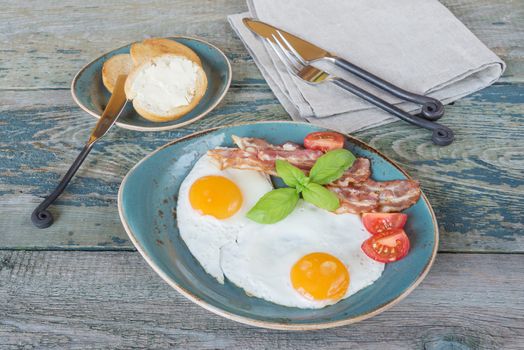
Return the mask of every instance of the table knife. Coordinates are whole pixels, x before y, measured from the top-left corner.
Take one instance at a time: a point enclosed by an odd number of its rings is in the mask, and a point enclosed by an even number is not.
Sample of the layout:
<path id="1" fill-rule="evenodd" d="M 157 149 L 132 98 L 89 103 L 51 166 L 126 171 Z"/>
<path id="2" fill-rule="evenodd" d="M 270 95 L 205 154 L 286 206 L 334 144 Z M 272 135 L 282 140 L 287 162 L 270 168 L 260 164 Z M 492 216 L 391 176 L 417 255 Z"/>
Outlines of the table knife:
<path id="1" fill-rule="evenodd" d="M 413 93 L 405 90 L 391 83 L 386 81 L 348 61 L 313 44 L 292 34 L 261 21 L 250 18 L 244 18 L 243 23 L 253 32 L 273 42 L 274 42 L 274 37 L 278 37 L 278 31 L 286 38 L 307 63 L 318 60 L 328 60 L 344 70 L 393 95 L 405 101 L 416 103 L 422 106 L 421 112 L 421 116 L 430 120 L 438 120 L 444 113 L 444 106 L 439 100 L 426 96 Z"/>
<path id="2" fill-rule="evenodd" d="M 127 75 L 120 75 L 117 79 L 113 92 L 108 103 L 96 125 L 92 131 L 89 139 L 82 150 L 60 182 L 53 192 L 34 210 L 31 216 L 32 223 L 39 228 L 46 228 L 52 225 L 54 220 L 52 215 L 47 209 L 59 196 L 64 190 L 87 156 L 96 142 L 103 137 L 114 124 L 125 108 L 128 100 L 126 98 L 124 88 Z"/>

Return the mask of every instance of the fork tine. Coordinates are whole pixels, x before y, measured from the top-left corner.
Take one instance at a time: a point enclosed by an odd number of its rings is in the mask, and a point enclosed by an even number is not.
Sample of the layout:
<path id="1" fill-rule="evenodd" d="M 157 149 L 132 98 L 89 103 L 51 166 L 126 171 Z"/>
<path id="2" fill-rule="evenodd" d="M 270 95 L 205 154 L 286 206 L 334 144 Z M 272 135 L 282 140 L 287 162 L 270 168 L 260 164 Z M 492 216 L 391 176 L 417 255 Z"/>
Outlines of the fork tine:
<path id="1" fill-rule="evenodd" d="M 271 40 L 267 39 L 266 39 L 268 43 L 287 69 L 290 74 L 296 75 L 298 71 L 298 69 L 290 62 L 288 60 L 285 56 L 281 51 Z"/>
<path id="2" fill-rule="evenodd" d="M 302 64 L 294 57 L 289 52 L 279 39 L 274 35 L 272 35 L 273 38 L 275 42 L 278 46 L 281 52 L 287 57 L 288 61 L 292 63 L 295 68 L 295 69 L 299 70 L 302 68 Z"/>
<path id="3" fill-rule="evenodd" d="M 283 42 L 287 47 L 290 52 L 295 58 L 296 59 L 305 66 L 307 63 L 301 56 L 294 48 L 289 42 L 282 34 L 281 32 L 277 30 L 277 33 Z"/>

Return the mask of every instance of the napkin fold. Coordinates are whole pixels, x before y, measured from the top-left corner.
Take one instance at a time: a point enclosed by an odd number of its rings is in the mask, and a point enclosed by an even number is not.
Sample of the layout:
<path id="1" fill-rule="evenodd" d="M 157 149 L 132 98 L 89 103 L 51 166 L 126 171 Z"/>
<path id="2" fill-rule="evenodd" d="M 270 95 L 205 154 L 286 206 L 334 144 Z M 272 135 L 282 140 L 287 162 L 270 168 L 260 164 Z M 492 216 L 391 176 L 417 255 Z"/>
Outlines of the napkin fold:
<path id="1" fill-rule="evenodd" d="M 231 26 L 245 45 L 276 97 L 294 120 L 305 121 L 347 132 L 368 128 L 399 120 L 363 100 L 330 83 L 315 86 L 308 84 L 288 73 L 283 64 L 262 39 L 245 27 L 242 21 L 243 17 L 254 17 L 298 36 L 349 61 L 394 84 L 409 91 L 434 97 L 445 103 L 449 103 L 492 84 L 501 76 L 506 65 L 472 33 L 445 7 L 436 0 L 354 0 L 350 1 L 326 0 L 320 2 L 313 0 L 291 0 L 281 1 L 247 0 L 249 12 L 228 16 Z M 338 76 L 342 77 L 409 112 L 419 111 L 419 106 L 399 100 L 327 62 L 317 62 L 316 66 Z"/>

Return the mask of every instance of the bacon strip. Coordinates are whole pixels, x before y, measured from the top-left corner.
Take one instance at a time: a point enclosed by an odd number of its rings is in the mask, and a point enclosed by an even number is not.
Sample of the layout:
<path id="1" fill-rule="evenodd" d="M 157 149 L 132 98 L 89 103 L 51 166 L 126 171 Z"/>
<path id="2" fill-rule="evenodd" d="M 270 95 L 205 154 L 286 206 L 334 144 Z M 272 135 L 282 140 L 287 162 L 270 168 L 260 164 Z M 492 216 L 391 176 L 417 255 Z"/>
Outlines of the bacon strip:
<path id="1" fill-rule="evenodd" d="M 275 150 L 292 151 L 296 150 L 303 149 L 303 147 L 295 143 L 291 142 L 287 142 L 281 145 L 273 145 L 262 139 L 255 138 L 241 137 L 234 135 L 232 135 L 233 142 L 241 149 L 248 152 L 253 153 L 257 153 L 262 150 L 266 150 L 270 149 Z"/>
<path id="2" fill-rule="evenodd" d="M 255 138 L 243 138 L 233 135 L 233 140 L 238 147 L 243 150 L 250 153 L 256 154 L 260 160 L 274 163 L 276 159 L 285 160 L 294 165 L 302 169 L 307 170 L 311 169 L 317 159 L 324 154 L 323 151 L 306 149 L 299 145 L 291 142 L 287 142 L 281 145 L 274 145 L 270 144 L 264 140 Z"/>
<path id="3" fill-rule="evenodd" d="M 421 193 L 418 182 L 411 180 L 400 180 L 381 182 L 377 182 L 370 179 L 371 174 L 370 161 L 365 158 L 357 158 L 351 168 L 346 171 L 340 179 L 327 186 L 332 191 L 339 197 L 341 204 L 336 213 L 392 212 L 398 212 L 409 207 L 417 202 Z M 282 145 L 273 145 L 262 139 L 250 138 L 244 138 L 233 136 L 233 140 L 239 148 L 220 148 L 207 151 L 209 155 L 217 161 L 221 169 L 231 168 L 253 170 L 263 172 L 270 175 L 277 175 L 275 169 L 275 159 L 281 159 L 286 160 L 303 170 L 306 175 L 315 162 L 324 152 L 306 149 L 297 144 L 289 142 Z"/>
<path id="4" fill-rule="evenodd" d="M 240 149 L 232 148 L 218 148 L 207 151 L 207 154 L 216 160 L 221 170 L 228 168 L 231 168 L 247 170 L 253 170 L 263 172 L 267 174 L 277 176 L 275 169 L 274 162 L 266 162 L 262 161 L 254 154 Z"/>
<path id="5" fill-rule="evenodd" d="M 331 185 L 336 186 L 345 187 L 353 183 L 359 183 L 368 180 L 371 175 L 371 165 L 369 159 L 365 158 L 357 158 L 353 164 L 352 167 L 345 171 L 343 175 Z"/>
<path id="6" fill-rule="evenodd" d="M 208 155 L 217 160 L 220 169 L 233 168 L 239 169 L 260 171 L 270 175 L 277 176 L 275 169 L 274 160 L 262 160 L 255 154 L 240 149 L 228 148 L 219 148 L 219 149 L 208 150 Z M 352 167 L 345 172 L 338 180 L 332 183 L 333 186 L 345 187 L 353 183 L 357 183 L 365 181 L 370 177 L 371 173 L 369 160 L 365 158 L 357 158 Z M 306 169 L 301 167 L 303 171 L 307 174 L 310 167 Z"/>
<path id="7" fill-rule="evenodd" d="M 338 187 L 330 185 L 326 186 L 339 197 L 341 206 L 336 210 L 336 214 L 347 213 L 354 213 L 358 214 L 368 212 L 398 212 L 411 206 L 417 202 L 421 194 L 419 183 L 413 180 L 396 180 L 392 181 L 378 182 L 369 179 L 364 182 L 353 184 L 346 187 Z"/>
<path id="8" fill-rule="evenodd" d="M 307 172 L 311 169 L 317 159 L 324 154 L 320 151 L 306 149 L 299 145 L 291 142 L 284 143 L 283 145 L 273 145 L 264 140 L 255 138 L 244 138 L 233 135 L 232 137 L 235 144 L 241 149 L 245 151 L 256 155 L 258 159 L 264 162 L 269 162 L 273 163 L 277 159 L 285 160 Z M 357 158 L 352 167 L 345 172 L 342 177 L 333 183 L 334 186 L 348 186 L 348 184 L 362 182 L 368 179 L 371 175 L 370 161 L 366 158 Z M 275 171 L 271 168 L 272 172 L 268 174 L 274 175 Z"/>

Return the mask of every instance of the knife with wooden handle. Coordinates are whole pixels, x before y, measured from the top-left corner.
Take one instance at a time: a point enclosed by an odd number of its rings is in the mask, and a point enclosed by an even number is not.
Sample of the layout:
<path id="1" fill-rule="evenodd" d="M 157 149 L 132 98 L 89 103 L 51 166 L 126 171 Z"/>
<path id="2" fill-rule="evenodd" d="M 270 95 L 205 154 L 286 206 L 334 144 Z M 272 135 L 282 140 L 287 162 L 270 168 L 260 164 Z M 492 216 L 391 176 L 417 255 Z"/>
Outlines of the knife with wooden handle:
<path id="1" fill-rule="evenodd" d="M 120 75 L 117 79 L 110 100 L 93 130 L 88 141 L 78 156 L 53 192 L 34 210 L 31 216 L 32 223 L 39 228 L 46 228 L 52 225 L 54 220 L 52 215 L 47 209 L 59 196 L 64 190 L 83 162 L 91 150 L 93 146 L 99 139 L 103 137 L 114 124 L 125 108 L 127 101 L 124 88 L 127 75 Z"/>
<path id="2" fill-rule="evenodd" d="M 351 73 L 373 85 L 405 101 L 416 103 L 422 106 L 421 113 L 421 117 L 431 120 L 438 120 L 444 113 L 444 106 L 439 100 L 426 96 L 413 93 L 405 90 L 391 83 L 386 81 L 348 61 L 333 54 L 311 43 L 285 31 L 260 21 L 250 18 L 244 18 L 243 23 L 253 32 L 273 42 L 274 42 L 274 36 L 278 37 L 278 32 L 284 36 L 291 44 L 296 51 L 309 63 L 318 60 L 328 60 L 332 62 L 337 66 Z"/>

